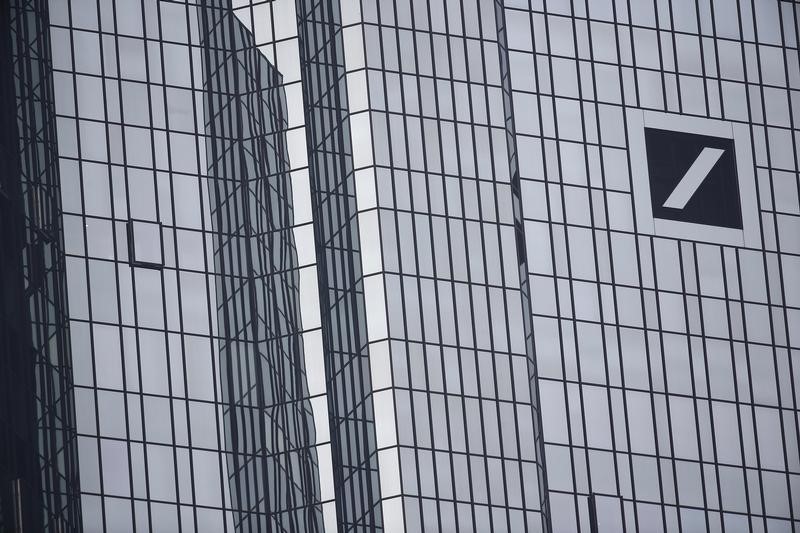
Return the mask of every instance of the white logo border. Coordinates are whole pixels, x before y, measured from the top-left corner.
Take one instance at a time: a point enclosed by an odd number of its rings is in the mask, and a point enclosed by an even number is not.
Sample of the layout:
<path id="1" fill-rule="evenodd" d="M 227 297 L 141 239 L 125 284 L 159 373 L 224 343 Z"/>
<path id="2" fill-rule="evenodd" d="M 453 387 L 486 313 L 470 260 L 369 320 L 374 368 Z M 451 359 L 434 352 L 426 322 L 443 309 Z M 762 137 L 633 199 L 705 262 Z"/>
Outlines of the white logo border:
<path id="1" fill-rule="evenodd" d="M 627 108 L 626 115 L 629 133 L 629 152 L 631 160 L 632 180 L 638 232 L 693 241 L 753 248 L 762 248 L 759 226 L 759 212 L 756 194 L 755 171 L 752 154 L 750 128 L 748 124 L 632 108 Z M 645 127 L 673 131 L 677 133 L 688 133 L 733 139 L 734 143 L 743 230 L 653 217 L 650 189 L 650 182 L 644 133 Z"/>

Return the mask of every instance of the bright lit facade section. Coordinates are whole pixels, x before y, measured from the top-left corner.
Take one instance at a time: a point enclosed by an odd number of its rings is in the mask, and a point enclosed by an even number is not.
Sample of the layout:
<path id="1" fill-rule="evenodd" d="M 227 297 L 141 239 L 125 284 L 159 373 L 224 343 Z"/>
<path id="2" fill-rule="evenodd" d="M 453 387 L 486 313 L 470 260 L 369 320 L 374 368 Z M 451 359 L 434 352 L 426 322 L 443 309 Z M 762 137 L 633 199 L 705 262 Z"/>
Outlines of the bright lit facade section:
<path id="1" fill-rule="evenodd" d="M 797 169 L 798 10 L 794 2 L 681 1 L 663 2 L 532 2 L 512 0 L 505 6 L 531 284 L 542 414 L 553 531 L 792 531 L 800 527 L 800 465 L 797 414 L 800 236 Z M 734 170 L 720 177 L 728 186 L 715 195 L 706 194 L 707 178 L 679 203 L 656 202 L 654 158 L 669 163 L 676 185 L 703 148 L 699 145 L 680 169 L 676 163 L 690 151 L 663 154 L 670 146 L 687 145 L 701 137 L 735 151 Z M 724 209 L 741 209 L 741 229 L 713 222 Z M 645 143 L 648 128 L 668 133 L 662 146 Z M 738 193 L 739 199 L 722 206 L 718 202 Z"/>
<path id="2" fill-rule="evenodd" d="M 510 168 L 502 94 L 501 59 L 494 3 L 467 1 L 458 6 L 425 3 L 375 3 L 341 2 L 342 30 L 366 311 L 384 523 L 387 531 L 491 530 L 536 531 L 543 527 L 530 384 L 533 362 L 525 344 L 524 312 L 517 261 Z"/>

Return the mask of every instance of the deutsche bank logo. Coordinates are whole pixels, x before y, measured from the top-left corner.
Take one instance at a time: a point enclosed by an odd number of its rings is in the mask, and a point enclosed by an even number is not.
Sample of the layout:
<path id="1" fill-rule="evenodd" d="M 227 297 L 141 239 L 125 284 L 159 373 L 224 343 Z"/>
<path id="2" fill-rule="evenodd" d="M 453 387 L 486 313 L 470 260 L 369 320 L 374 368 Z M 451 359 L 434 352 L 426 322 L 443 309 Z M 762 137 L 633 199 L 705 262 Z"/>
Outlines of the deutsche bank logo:
<path id="1" fill-rule="evenodd" d="M 690 240 L 742 246 L 756 246 L 759 240 L 757 206 L 755 202 L 754 168 L 752 162 L 749 127 L 745 124 L 736 124 L 717 120 L 630 109 L 628 113 L 628 123 L 638 232 Z"/>
<path id="2" fill-rule="evenodd" d="M 742 221 L 735 158 L 735 147 L 732 139 L 655 129 L 645 128 L 645 138 L 653 216 L 657 218 L 691 222 L 702 224 L 742 229 Z"/>

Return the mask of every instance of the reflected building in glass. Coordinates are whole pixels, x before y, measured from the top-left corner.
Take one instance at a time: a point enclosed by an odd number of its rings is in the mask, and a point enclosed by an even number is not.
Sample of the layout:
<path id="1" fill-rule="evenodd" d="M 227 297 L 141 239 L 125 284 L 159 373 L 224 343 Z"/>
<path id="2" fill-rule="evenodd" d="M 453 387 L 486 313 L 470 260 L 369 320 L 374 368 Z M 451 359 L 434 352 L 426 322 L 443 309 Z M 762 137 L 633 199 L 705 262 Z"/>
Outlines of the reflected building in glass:
<path id="1" fill-rule="evenodd" d="M 800 528 L 800 335 L 800 140 L 800 5 L 786 0 L 412 0 L 210 0 L 11 0 L 2 7 L 0 151 L 0 288 L 0 530 L 56 532 L 579 532 L 787 532 Z"/>

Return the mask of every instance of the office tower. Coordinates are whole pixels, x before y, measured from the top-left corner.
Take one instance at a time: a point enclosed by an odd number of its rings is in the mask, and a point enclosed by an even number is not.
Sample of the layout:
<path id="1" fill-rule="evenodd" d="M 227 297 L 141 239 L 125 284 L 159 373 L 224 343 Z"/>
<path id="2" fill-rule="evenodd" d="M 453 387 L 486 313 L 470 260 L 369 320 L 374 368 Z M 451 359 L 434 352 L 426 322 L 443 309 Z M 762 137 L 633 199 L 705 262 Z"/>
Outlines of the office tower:
<path id="1" fill-rule="evenodd" d="M 737 0 L 632 2 L 590 1 L 505 1 L 516 135 L 520 166 L 548 491 L 553 531 L 796 531 L 800 501 L 797 408 L 798 287 L 800 240 L 798 192 L 798 3 Z"/>
<path id="2" fill-rule="evenodd" d="M 0 239 L 2 243 L 0 334 L 0 420 L 3 430 L 0 439 L 0 528 L 9 529 L 11 524 L 31 524 L 27 529 L 68 530 L 80 524 L 80 504 L 74 495 L 78 485 L 77 447 L 66 300 L 66 279 L 58 171 L 57 134 L 53 88 L 49 82 L 49 28 L 40 15 L 44 6 L 43 2 L 20 2 L 11 7 L 4 4 L 1 15 L 0 76 L 2 102 L 0 109 Z"/>
<path id="3" fill-rule="evenodd" d="M 791 531 L 799 526 L 800 482 L 796 358 L 800 325 L 800 209 L 796 128 L 800 75 L 798 5 L 784 0 L 461 0 L 368 1 L 248 0 L 13 0 L 2 8 L 2 277 L 0 527 L 14 531 L 443 531 L 474 532 Z"/>
<path id="4" fill-rule="evenodd" d="M 262 530 L 313 531 L 323 527 L 316 436 L 305 377 L 299 278 L 308 278 L 309 269 L 299 272 L 293 232 L 292 197 L 286 142 L 287 109 L 281 76 L 254 46 L 250 35 L 227 6 L 128 2 L 58 2 L 29 6 L 12 3 L 10 26 L 24 13 L 52 44 L 37 59 L 52 69 L 40 77 L 50 99 L 39 115 L 56 121 L 57 159 L 51 159 L 61 191 L 58 223 L 63 224 L 63 248 L 52 255 L 65 272 L 69 305 L 53 306 L 68 315 L 73 389 L 67 398 L 75 403 L 71 446 L 77 449 L 79 472 L 65 497 L 79 510 L 77 523 L 53 513 L 62 530 L 107 531 L 189 531 Z M 18 101 L 29 96 L 18 89 Z"/>
<path id="5" fill-rule="evenodd" d="M 366 527 L 393 530 L 537 530 L 542 524 L 535 395 L 532 345 L 530 341 L 527 284 L 520 281 L 525 261 L 517 236 L 521 234 L 518 186 L 513 180 L 513 139 L 507 136 L 501 52 L 502 12 L 491 2 L 472 4 L 474 11 L 464 12 L 451 5 L 452 28 L 441 13 L 424 3 L 353 3 L 308 5 L 299 13 L 304 70 L 304 94 L 309 123 L 310 174 L 318 196 L 318 259 L 329 280 L 321 280 L 323 317 L 333 324 L 350 321 L 347 344 L 331 347 L 331 355 L 341 351 L 355 385 L 356 401 L 366 406 L 358 412 L 358 432 L 375 432 L 368 453 L 376 455 L 379 483 L 373 483 L 370 503 L 379 499 L 381 505 L 362 519 Z M 483 73 L 473 84 L 459 83 L 455 93 L 449 79 L 467 79 L 466 51 L 476 59 L 472 69 Z M 483 113 L 472 116 L 469 96 L 471 92 Z M 369 374 L 357 367 L 367 355 Z M 443 75 L 441 90 L 433 74 Z M 420 24 L 420 33 L 409 31 L 413 24 Z M 449 42 L 462 45 L 448 53 Z"/>

